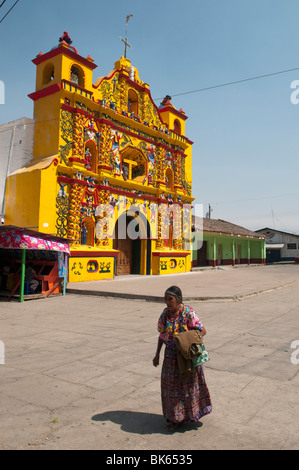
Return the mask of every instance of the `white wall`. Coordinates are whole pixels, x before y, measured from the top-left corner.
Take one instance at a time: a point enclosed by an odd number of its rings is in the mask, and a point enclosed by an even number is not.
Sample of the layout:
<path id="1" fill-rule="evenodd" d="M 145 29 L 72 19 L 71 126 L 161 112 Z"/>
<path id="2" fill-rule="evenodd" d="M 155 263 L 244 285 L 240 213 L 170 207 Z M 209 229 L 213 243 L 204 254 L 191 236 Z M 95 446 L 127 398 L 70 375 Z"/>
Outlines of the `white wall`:
<path id="1" fill-rule="evenodd" d="M 278 244 L 284 244 L 284 247 L 280 249 L 282 259 L 293 258 L 299 256 L 299 235 L 276 231 L 275 229 L 268 229 L 268 232 L 271 232 L 269 237 L 266 241 L 266 247 L 270 247 L 271 245 Z M 289 249 L 287 244 L 296 244 L 296 249 Z M 265 230 L 264 233 L 267 237 L 267 230 Z M 258 233 L 262 233 L 259 230 Z"/>
<path id="2" fill-rule="evenodd" d="M 3 205 L 4 201 L 5 183 L 7 176 L 14 171 L 29 164 L 32 159 L 33 142 L 34 120 L 25 117 L 14 121 L 1 125 L 0 126 L 0 217 L 4 216 L 5 209 Z"/>

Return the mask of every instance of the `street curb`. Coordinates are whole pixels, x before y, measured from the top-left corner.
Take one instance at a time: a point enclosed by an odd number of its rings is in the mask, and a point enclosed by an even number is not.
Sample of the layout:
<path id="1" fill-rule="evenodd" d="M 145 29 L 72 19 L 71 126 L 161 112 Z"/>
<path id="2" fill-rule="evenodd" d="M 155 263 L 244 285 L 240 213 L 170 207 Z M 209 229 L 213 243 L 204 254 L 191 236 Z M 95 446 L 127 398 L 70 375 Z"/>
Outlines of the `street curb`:
<path id="1" fill-rule="evenodd" d="M 164 297 L 158 296 L 154 296 L 142 294 L 135 294 L 125 293 L 111 292 L 99 291 L 87 290 L 83 290 L 72 288 L 67 288 L 66 291 L 67 294 L 71 294 L 91 296 L 112 297 L 127 299 L 145 300 L 155 302 L 159 302 L 164 301 Z"/>
<path id="2" fill-rule="evenodd" d="M 124 293 L 118 292 L 96 291 L 87 289 L 83 290 L 72 288 L 67 288 L 65 293 L 70 294 L 91 296 L 108 297 L 119 298 L 137 300 L 142 300 L 154 302 L 164 302 L 164 296 L 155 296 L 143 294 Z M 294 281 L 278 286 L 263 290 L 255 291 L 243 294 L 237 294 L 230 296 L 202 296 L 198 297 L 184 296 L 184 301 L 231 301 L 233 302 L 245 300 L 248 298 L 267 293 L 293 285 L 299 283 L 299 281 Z"/>

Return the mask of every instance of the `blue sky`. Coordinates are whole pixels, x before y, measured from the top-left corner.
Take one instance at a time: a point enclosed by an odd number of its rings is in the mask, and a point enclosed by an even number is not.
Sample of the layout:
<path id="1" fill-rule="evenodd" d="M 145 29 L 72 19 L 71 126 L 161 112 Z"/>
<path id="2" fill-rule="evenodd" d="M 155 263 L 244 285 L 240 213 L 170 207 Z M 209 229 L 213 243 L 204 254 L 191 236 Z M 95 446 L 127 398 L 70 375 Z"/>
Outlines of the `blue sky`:
<path id="1" fill-rule="evenodd" d="M 0 124 L 25 116 L 33 118 L 33 104 L 27 96 L 35 88 L 35 67 L 31 61 L 40 51 L 46 52 L 56 45 L 63 31 L 68 31 L 80 55 L 91 55 L 98 67 L 94 72 L 94 79 L 107 74 L 124 51 L 119 37 L 125 35 L 125 15 L 133 14 L 128 25 L 128 38 L 133 47 L 128 52 L 128 57 L 139 72 L 141 79 L 149 84 L 154 100 L 170 94 L 175 107 L 184 109 L 187 115 L 186 134 L 193 142 L 193 195 L 197 204 L 204 204 L 204 214 L 211 203 L 212 217 L 227 220 L 254 230 L 268 226 L 281 230 L 299 233 L 299 106 L 291 102 L 291 82 L 299 79 L 299 36 L 298 32 L 299 2 L 295 0 L 187 0 L 153 0 L 146 2 L 139 0 L 116 0 L 112 2 L 68 0 L 20 0 L 0 25 L 0 79 L 5 85 L 5 104 L 0 104 Z M 296 71 L 199 92 L 182 94 L 191 91 L 290 69 L 298 67 Z M 15 1 L 7 0 L 0 10 L 0 21 Z"/>

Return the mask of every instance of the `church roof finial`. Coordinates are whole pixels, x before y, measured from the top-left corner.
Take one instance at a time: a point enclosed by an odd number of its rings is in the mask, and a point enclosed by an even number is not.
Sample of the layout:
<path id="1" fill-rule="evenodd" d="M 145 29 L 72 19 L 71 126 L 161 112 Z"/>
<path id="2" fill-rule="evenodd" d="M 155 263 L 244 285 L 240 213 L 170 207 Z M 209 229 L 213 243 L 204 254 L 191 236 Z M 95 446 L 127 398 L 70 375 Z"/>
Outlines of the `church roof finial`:
<path id="1" fill-rule="evenodd" d="M 72 43 L 72 41 L 67 31 L 64 31 L 63 35 L 59 38 L 59 42 L 62 43 L 60 42 L 65 42 L 66 44 L 71 45 Z"/>
<path id="2" fill-rule="evenodd" d="M 128 22 L 131 17 L 133 17 L 133 15 L 131 14 L 129 15 L 127 15 L 126 20 L 126 35 L 124 40 L 121 36 L 121 41 L 124 42 L 125 46 L 125 48 L 124 57 L 127 58 L 127 47 L 133 47 L 128 43 L 127 34 L 127 28 Z"/>

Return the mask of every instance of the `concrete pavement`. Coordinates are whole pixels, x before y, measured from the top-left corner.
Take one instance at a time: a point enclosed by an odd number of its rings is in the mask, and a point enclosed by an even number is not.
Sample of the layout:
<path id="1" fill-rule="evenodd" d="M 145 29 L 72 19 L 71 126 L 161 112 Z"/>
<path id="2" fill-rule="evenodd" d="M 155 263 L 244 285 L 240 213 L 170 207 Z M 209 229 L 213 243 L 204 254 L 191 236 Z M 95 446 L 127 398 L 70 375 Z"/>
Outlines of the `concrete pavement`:
<path id="1" fill-rule="evenodd" d="M 81 293 L 26 302 L 0 302 L 0 339 L 5 347 L 5 363 L 0 365 L 0 449 L 39 449 L 174 450 L 213 449 L 298 449 L 299 417 L 298 401 L 299 371 L 299 348 L 291 348 L 295 340 L 299 340 L 298 316 L 299 304 L 299 265 L 276 265 L 278 266 L 229 268 L 203 271 L 182 275 L 102 281 L 102 286 L 75 286 Z M 168 435 L 161 412 L 160 385 L 161 364 L 157 369 L 152 366 L 158 334 L 156 328 L 157 320 L 164 305 L 151 297 L 150 302 L 140 299 L 127 299 L 126 294 L 146 295 L 162 298 L 166 288 L 174 284 L 180 286 L 207 329 L 206 343 L 211 359 L 205 366 L 205 373 L 213 404 L 213 412 L 202 419 L 199 425 L 184 425 L 174 434 Z M 94 294 L 108 291 L 110 297 Z"/>
<path id="2" fill-rule="evenodd" d="M 136 275 L 117 277 L 112 280 L 107 280 L 87 282 L 68 283 L 67 293 L 140 299 L 151 301 L 163 301 L 164 292 L 171 285 L 177 285 L 181 287 L 185 299 L 194 300 L 236 300 L 286 286 L 298 281 L 299 265 L 287 264 L 265 266 L 258 265 L 254 266 L 240 265 L 236 267 L 224 266 L 216 268 L 206 268 L 198 269 L 188 273 L 181 274 L 154 276 L 142 276 Z"/>

